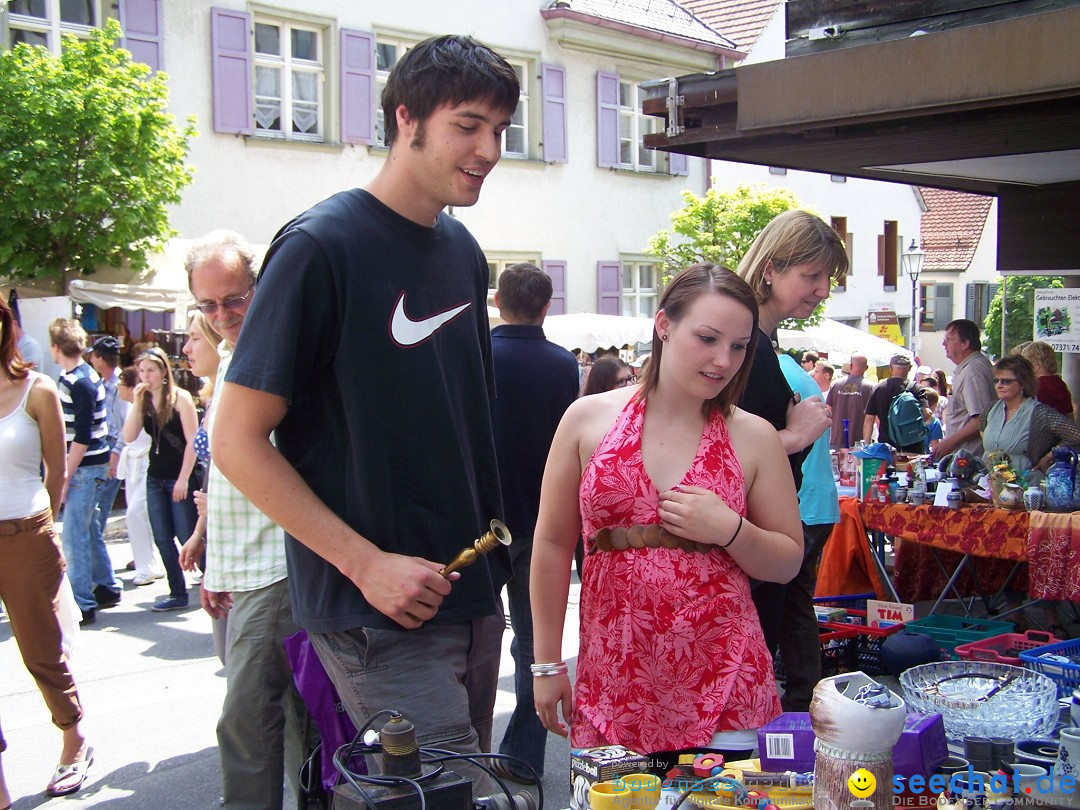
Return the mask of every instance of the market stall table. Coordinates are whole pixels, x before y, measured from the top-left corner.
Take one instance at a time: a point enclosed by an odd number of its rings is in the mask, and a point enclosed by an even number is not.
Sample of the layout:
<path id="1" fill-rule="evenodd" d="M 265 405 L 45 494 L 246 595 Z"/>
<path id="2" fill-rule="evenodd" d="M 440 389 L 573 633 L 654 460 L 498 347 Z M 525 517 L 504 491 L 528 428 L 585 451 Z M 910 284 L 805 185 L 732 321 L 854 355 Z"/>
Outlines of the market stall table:
<path id="1" fill-rule="evenodd" d="M 927 505 L 885 504 L 858 501 L 853 498 L 841 498 L 842 512 L 856 512 L 868 532 L 877 531 L 913 543 L 900 552 L 894 570 L 896 589 L 901 597 L 910 601 L 932 598 L 937 600 L 931 612 L 935 612 L 948 592 L 984 593 L 1006 586 L 1028 593 L 1032 599 L 1080 600 L 1080 513 L 1064 514 L 1000 510 L 989 506 L 967 506 L 957 509 Z M 965 582 L 964 573 L 972 566 L 972 558 L 980 558 L 976 577 Z M 931 576 L 939 567 L 947 581 Z"/>

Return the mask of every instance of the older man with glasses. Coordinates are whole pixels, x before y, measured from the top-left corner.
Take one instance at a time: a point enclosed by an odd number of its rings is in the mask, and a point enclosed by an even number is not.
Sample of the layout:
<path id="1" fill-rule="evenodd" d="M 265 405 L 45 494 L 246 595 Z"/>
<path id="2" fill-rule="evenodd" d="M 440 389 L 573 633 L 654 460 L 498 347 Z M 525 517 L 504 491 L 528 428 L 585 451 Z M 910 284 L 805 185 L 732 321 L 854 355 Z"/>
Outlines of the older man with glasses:
<path id="1" fill-rule="evenodd" d="M 208 472 L 206 569 L 201 589 L 202 606 L 215 620 L 228 616 L 225 632 L 226 694 L 217 729 L 225 808 L 281 808 L 283 803 L 283 776 L 295 787 L 304 753 L 303 720 L 306 713 L 294 686 L 282 639 L 299 630 L 293 620 L 288 588 L 284 533 L 222 475 L 212 461 Z M 238 233 L 216 230 L 191 245 L 185 264 L 197 308 L 224 339 L 219 379 L 227 372 L 255 287 L 257 271 L 253 250 Z M 218 396 L 213 397 L 203 425 L 209 436 L 228 427 L 215 425 Z"/>
<path id="2" fill-rule="evenodd" d="M 945 412 L 945 437 L 933 451 L 934 458 L 939 459 L 961 448 L 981 456 L 983 452 L 983 444 L 980 434 L 981 417 L 996 400 L 992 366 L 989 360 L 981 351 L 981 337 L 979 327 L 972 321 L 965 319 L 951 321 L 946 327 L 943 344 L 947 358 L 956 364 L 951 393 Z"/>

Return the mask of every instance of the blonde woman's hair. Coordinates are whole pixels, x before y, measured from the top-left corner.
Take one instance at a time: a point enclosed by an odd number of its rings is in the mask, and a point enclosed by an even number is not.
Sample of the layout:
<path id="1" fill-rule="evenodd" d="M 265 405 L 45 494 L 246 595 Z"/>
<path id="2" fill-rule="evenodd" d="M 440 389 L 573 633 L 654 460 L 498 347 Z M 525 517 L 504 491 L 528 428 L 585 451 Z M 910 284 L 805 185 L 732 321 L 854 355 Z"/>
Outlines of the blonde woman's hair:
<path id="1" fill-rule="evenodd" d="M 1025 344 L 1020 354 L 1031 362 L 1035 366 L 1039 368 L 1047 375 L 1057 375 L 1059 370 L 1056 353 L 1050 345 L 1042 341 L 1033 341 Z"/>
<path id="2" fill-rule="evenodd" d="M 775 273 L 782 273 L 791 267 L 802 265 L 819 265 L 827 267 L 834 282 L 847 275 L 849 263 L 844 244 L 835 230 L 818 217 L 804 210 L 794 209 L 779 214 L 763 229 L 740 262 L 737 273 L 752 289 L 759 305 L 766 303 L 771 296 L 771 286 L 766 283 L 765 272 L 771 266 Z"/>
<path id="3" fill-rule="evenodd" d="M 162 405 L 160 410 L 155 409 L 151 392 L 144 392 L 144 413 L 152 413 L 158 428 L 164 428 L 171 420 L 176 409 L 177 393 L 174 379 L 169 361 L 164 351 L 157 347 L 153 347 L 143 352 L 137 359 L 136 366 L 140 365 L 143 361 L 151 361 L 163 369 Z"/>
<path id="4" fill-rule="evenodd" d="M 200 311 L 196 310 L 191 317 L 188 330 L 189 334 L 196 332 L 216 349 L 224 339 L 212 327 L 207 319 Z M 199 390 L 198 394 L 201 406 L 207 406 L 211 400 L 216 380 L 216 367 L 215 374 L 211 375 Z"/>

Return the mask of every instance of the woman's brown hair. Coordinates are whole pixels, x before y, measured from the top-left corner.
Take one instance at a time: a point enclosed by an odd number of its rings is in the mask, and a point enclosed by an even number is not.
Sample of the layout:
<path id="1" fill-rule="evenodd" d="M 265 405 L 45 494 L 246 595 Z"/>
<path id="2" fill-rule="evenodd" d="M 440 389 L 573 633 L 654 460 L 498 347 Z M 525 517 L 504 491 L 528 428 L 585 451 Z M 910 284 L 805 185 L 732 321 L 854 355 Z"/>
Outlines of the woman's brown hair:
<path id="1" fill-rule="evenodd" d="M 669 284 L 661 297 L 658 309 L 663 311 L 672 322 L 680 322 L 693 302 L 702 295 L 712 293 L 727 297 L 744 306 L 752 314 L 752 327 L 749 346 L 741 367 L 733 379 L 713 398 L 704 402 L 703 409 L 707 416 L 718 410 L 725 416 L 729 415 L 740 399 L 749 377 L 752 364 L 752 346 L 758 330 L 758 308 L 754 294 L 748 284 L 725 266 L 711 264 L 691 265 L 679 272 Z M 658 386 L 664 344 L 654 326 L 650 359 L 645 369 L 637 397 L 642 401 Z"/>
<path id="2" fill-rule="evenodd" d="M 24 361 L 17 347 L 14 328 L 15 322 L 14 314 L 5 300 L 0 295 L 0 366 L 11 380 L 21 380 L 27 377 L 31 366 Z"/>
<path id="3" fill-rule="evenodd" d="M 157 347 L 152 347 L 144 352 L 137 358 L 136 367 L 144 361 L 154 362 L 162 368 L 163 372 L 162 407 L 159 411 L 154 408 L 152 394 L 148 391 L 144 392 L 144 413 L 153 414 L 154 419 L 159 428 L 163 428 L 171 421 L 176 407 L 177 393 L 174 379 L 168 358 L 163 350 Z"/>

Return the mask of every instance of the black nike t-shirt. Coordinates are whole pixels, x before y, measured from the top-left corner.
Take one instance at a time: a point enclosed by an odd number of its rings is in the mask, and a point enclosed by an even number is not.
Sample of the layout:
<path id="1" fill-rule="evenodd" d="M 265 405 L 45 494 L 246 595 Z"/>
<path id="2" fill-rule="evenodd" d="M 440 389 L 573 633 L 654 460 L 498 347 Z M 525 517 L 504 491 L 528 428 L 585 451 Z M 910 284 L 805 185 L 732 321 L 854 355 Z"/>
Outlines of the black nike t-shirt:
<path id="1" fill-rule="evenodd" d="M 460 222 L 442 213 L 430 229 L 401 217 L 363 190 L 355 189 L 330 197 L 287 224 L 271 244 L 226 380 L 287 399 L 287 413 L 275 433 L 278 448 L 323 502 L 349 525 L 384 550 L 446 563 L 479 536 L 502 511 L 490 416 L 494 389 L 486 305 L 488 270 L 482 250 Z M 400 627 L 368 604 L 358 589 L 333 566 L 287 535 L 290 589 L 296 621 L 310 632 L 334 632 L 357 627 Z M 497 612 L 496 596 L 509 574 L 509 558 L 502 547 L 464 570 L 433 622 L 458 622 Z"/>

